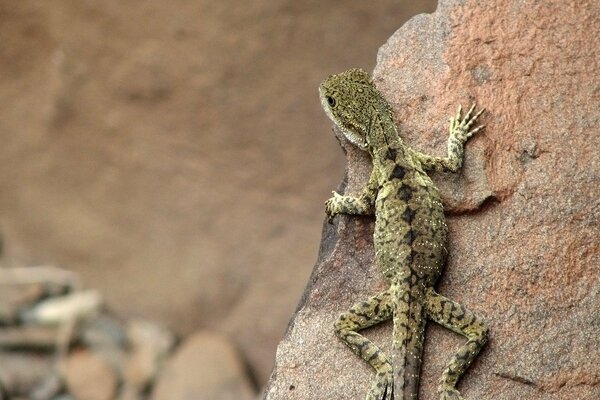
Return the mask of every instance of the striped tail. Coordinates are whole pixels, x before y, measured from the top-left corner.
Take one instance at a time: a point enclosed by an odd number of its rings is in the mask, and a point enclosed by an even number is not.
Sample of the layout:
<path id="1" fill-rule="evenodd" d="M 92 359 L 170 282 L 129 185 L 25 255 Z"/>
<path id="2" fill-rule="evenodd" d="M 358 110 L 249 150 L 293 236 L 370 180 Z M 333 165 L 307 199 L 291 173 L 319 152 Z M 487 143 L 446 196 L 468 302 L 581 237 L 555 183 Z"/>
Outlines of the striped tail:
<path id="1" fill-rule="evenodd" d="M 396 295 L 396 309 L 394 313 L 393 341 L 394 394 L 395 392 L 395 400 L 417 400 L 418 395 L 423 346 L 425 322 L 425 310 L 424 306 L 425 296 L 424 286 L 411 281 L 414 276 L 398 284 L 398 291 Z"/>

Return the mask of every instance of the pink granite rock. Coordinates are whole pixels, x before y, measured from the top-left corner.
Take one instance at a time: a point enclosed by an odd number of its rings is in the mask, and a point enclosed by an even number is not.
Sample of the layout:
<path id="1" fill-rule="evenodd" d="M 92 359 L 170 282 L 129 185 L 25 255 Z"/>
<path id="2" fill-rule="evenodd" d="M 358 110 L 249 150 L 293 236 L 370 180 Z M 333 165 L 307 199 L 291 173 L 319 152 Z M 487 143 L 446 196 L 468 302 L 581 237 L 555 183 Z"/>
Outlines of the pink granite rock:
<path id="1" fill-rule="evenodd" d="M 548 400 L 571 399 L 591 400 L 600 398 L 600 273 L 600 195 L 600 47 L 596 36 L 600 25 L 600 3 L 590 0 L 576 2 L 499 0 L 494 2 L 441 0 L 435 14 L 416 16 L 395 33 L 380 50 L 373 79 L 393 107 L 403 136 L 410 145 L 432 154 L 444 155 L 448 120 L 458 104 L 477 103 L 489 109 L 483 119 L 487 129 L 467 144 L 465 166 L 460 175 L 435 175 L 447 205 L 451 240 L 449 261 L 438 291 L 464 304 L 489 320 L 491 340 L 458 386 L 466 399 L 515 399 Z M 320 254 L 306 291 L 277 351 L 276 364 L 264 396 L 267 400 L 364 399 L 373 372 L 334 336 L 332 325 L 338 314 L 356 302 L 386 286 L 373 264 L 371 219 L 342 216 L 334 226 L 325 225 Z M 428 324 L 420 398 L 435 399 L 435 387 L 446 362 L 464 339 L 434 324 Z M 349 149 L 345 193 L 356 193 L 368 175 L 368 161 Z M 391 327 L 388 323 L 365 332 L 385 348 L 389 348 Z"/>

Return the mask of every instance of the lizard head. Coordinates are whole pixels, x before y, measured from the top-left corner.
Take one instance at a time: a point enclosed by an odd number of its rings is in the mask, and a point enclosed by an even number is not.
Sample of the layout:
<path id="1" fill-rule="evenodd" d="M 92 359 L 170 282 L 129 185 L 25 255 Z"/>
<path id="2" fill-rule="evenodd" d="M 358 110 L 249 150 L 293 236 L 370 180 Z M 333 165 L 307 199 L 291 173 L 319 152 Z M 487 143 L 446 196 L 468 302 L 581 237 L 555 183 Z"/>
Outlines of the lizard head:
<path id="1" fill-rule="evenodd" d="M 338 74 L 332 75 L 321 83 L 319 90 L 322 106 L 328 116 L 340 129 L 348 140 L 361 149 L 366 151 L 369 146 L 369 135 L 373 115 L 376 111 L 387 104 L 377 90 L 368 74 L 363 69 L 352 69 Z"/>

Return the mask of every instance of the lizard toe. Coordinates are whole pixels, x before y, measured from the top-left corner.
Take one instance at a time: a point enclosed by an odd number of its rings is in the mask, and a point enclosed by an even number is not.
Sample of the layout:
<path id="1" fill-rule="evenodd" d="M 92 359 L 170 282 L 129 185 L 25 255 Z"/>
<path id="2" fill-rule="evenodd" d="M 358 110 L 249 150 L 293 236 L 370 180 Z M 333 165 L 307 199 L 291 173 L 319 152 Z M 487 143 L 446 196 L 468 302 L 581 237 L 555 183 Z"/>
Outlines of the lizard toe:
<path id="1" fill-rule="evenodd" d="M 393 374 L 389 373 L 379 374 L 374 382 L 368 395 L 366 399 L 369 400 L 394 400 L 394 389 Z"/>
<path id="2" fill-rule="evenodd" d="M 464 399 L 460 394 L 457 389 L 448 386 L 444 386 L 440 388 L 438 392 L 440 396 L 440 400 L 464 400 Z"/>

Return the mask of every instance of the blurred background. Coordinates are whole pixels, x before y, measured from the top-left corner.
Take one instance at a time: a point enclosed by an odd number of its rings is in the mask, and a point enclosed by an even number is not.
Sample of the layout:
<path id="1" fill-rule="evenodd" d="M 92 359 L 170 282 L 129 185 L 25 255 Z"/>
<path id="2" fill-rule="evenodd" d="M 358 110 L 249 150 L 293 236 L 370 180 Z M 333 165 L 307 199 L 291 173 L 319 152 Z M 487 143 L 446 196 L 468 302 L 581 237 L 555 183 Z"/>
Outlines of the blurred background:
<path id="1" fill-rule="evenodd" d="M 77 274 L 85 288 L 98 289 L 105 307 L 122 322 L 135 317 L 151 320 L 176 333 L 182 340 L 197 331 L 211 331 L 228 339 L 239 354 L 255 388 L 260 388 L 268 379 L 277 344 L 298 301 L 315 261 L 324 217 L 323 204 L 343 176 L 344 158 L 319 103 L 316 86 L 328 75 L 351 67 L 374 68 L 378 47 L 412 15 L 435 10 L 436 1 L 381 0 L 376 2 L 265 0 L 248 1 L 175 0 L 171 1 L 57 0 L 51 2 L 1 0 L 0 5 L 0 164 L 0 230 L 2 242 L 1 264 L 5 268 L 52 264 Z"/>

